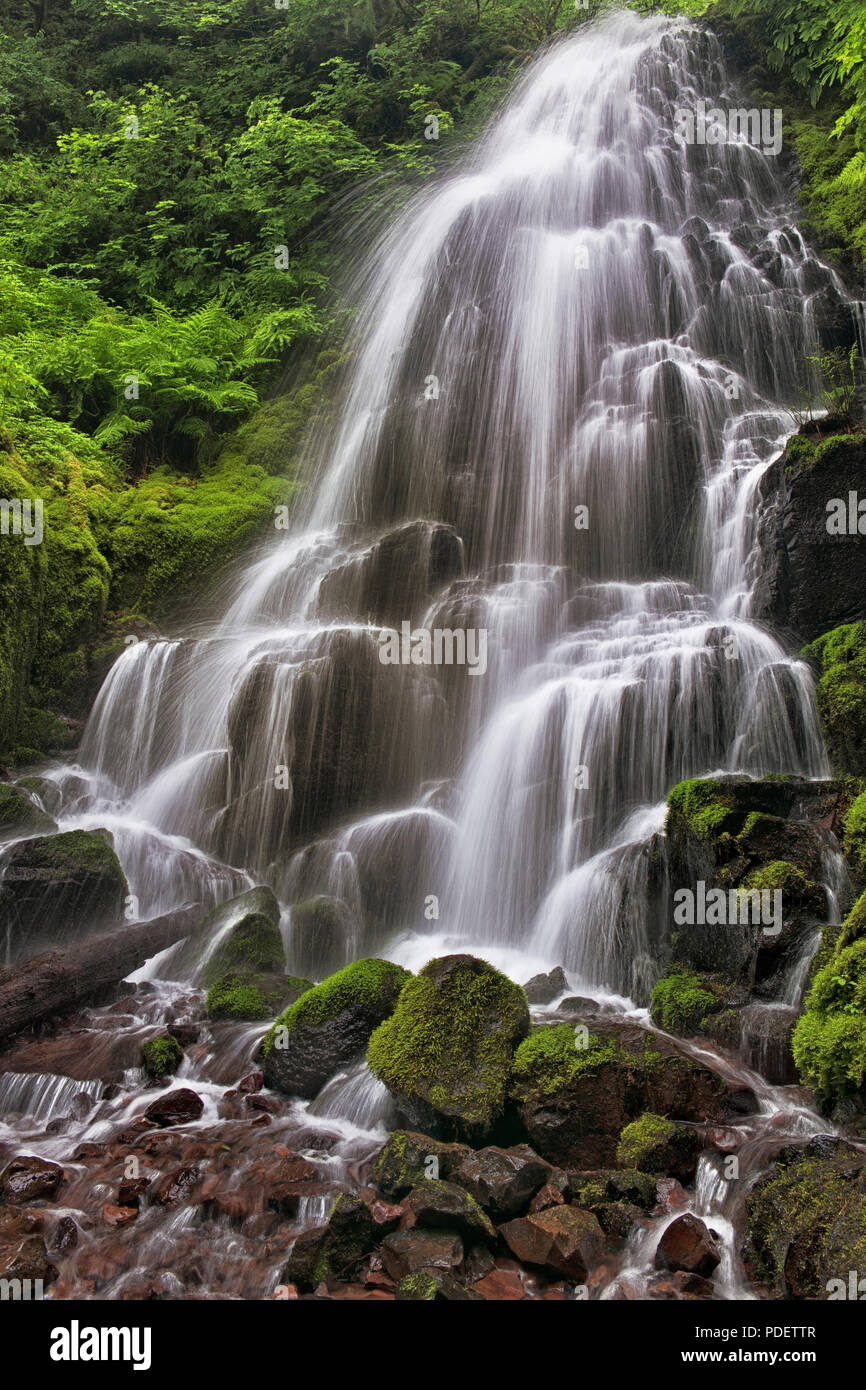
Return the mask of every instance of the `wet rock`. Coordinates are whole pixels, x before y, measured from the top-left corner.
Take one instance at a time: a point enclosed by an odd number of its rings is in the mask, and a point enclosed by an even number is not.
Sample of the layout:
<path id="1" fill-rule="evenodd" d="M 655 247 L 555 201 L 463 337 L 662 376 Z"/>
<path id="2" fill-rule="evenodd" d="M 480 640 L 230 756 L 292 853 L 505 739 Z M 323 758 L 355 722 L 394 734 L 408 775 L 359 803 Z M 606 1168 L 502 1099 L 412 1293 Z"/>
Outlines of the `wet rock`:
<path id="1" fill-rule="evenodd" d="M 423 1134 L 405 1130 L 394 1130 L 379 1154 L 372 1169 L 371 1180 L 384 1196 L 398 1202 L 416 1185 L 431 1178 L 457 1179 L 455 1175 L 464 1161 L 472 1152 L 466 1145 L 440 1142 Z"/>
<path id="2" fill-rule="evenodd" d="M 118 1188 L 117 1205 L 122 1208 L 137 1208 L 143 1195 L 147 1192 L 153 1180 L 151 1177 L 141 1176 L 137 1178 L 125 1180 Z"/>
<path id="3" fill-rule="evenodd" d="M 476 1292 L 463 1286 L 450 1274 L 445 1270 L 437 1269 L 424 1269 L 408 1274 L 396 1286 L 396 1301 L 468 1301 L 479 1300 L 481 1296 Z"/>
<path id="4" fill-rule="evenodd" d="M 673 1176 L 688 1182 L 694 1177 L 701 1143 L 694 1129 L 651 1113 L 646 1113 L 623 1129 L 617 1151 L 617 1160 L 625 1166 L 639 1168 L 648 1174 L 657 1174 Z"/>
<path id="5" fill-rule="evenodd" d="M 22 786 L 11 786 L 7 784 L 0 784 L 0 842 L 27 835 L 34 836 L 52 833 L 57 828 L 53 818 L 42 810 L 34 795 Z"/>
<path id="6" fill-rule="evenodd" d="M 473 1291 L 479 1294 L 487 1301 L 519 1301 L 524 1299 L 525 1295 L 523 1280 L 518 1269 L 509 1263 L 497 1261 L 496 1267 L 487 1275 L 473 1283 Z"/>
<path id="7" fill-rule="evenodd" d="M 114 1228 L 121 1228 L 136 1219 L 139 1213 L 137 1207 L 124 1207 L 107 1203 L 102 1206 L 102 1220 L 108 1226 Z"/>
<path id="8" fill-rule="evenodd" d="M 230 972 L 219 977 L 208 989 L 207 1010 L 209 1019 L 232 1021 L 265 1021 L 286 1010 L 313 986 L 311 981 L 297 977 L 259 972 Z"/>
<path id="9" fill-rule="evenodd" d="M 370 959 L 356 962 L 304 994 L 273 1026 L 262 1043 L 261 1062 L 267 1084 L 287 1094 L 313 1097 L 336 1071 L 352 1063 L 362 1052 L 375 1028 L 392 1013 L 404 984 L 412 977 L 401 968 L 385 961 Z"/>
<path id="10" fill-rule="evenodd" d="M 590 1213 L 574 1206 L 562 1206 L 512 1220 L 500 1227 L 500 1233 L 520 1263 L 561 1273 L 582 1283 L 591 1269 L 599 1260 L 604 1250 L 604 1235 L 596 1218 Z"/>
<path id="11" fill-rule="evenodd" d="M 292 907 L 291 921 L 290 956 L 293 968 L 315 979 L 321 979 L 345 965 L 351 957 L 351 942 L 357 926 L 346 903 L 336 898 L 321 895 Z"/>
<path id="12" fill-rule="evenodd" d="M 200 973 L 201 982 L 208 986 L 227 973 L 256 973 L 277 974 L 285 970 L 285 953 L 279 925 L 279 906 L 270 888 L 255 888 L 217 907 L 207 918 L 196 936 L 203 944 L 219 937 L 219 943 L 205 961 Z"/>
<path id="13" fill-rule="evenodd" d="M 419 1128 L 444 1138 L 482 1142 L 504 1110 L 507 1086 L 514 1048 L 529 1030 L 529 1012 L 524 992 L 488 963 L 472 956 L 454 955 L 431 961 L 406 987 L 393 1014 L 373 1035 L 368 1048 L 367 1063 L 392 1093 L 400 1110 Z"/>
<path id="14" fill-rule="evenodd" d="M 204 1109 L 204 1102 L 197 1093 L 187 1088 L 181 1088 L 166 1092 L 151 1103 L 144 1112 L 143 1118 L 161 1127 L 169 1127 L 190 1123 L 200 1118 Z"/>
<path id="15" fill-rule="evenodd" d="M 79 1240 L 79 1229 L 73 1218 L 66 1216 L 60 1219 L 54 1229 L 52 1243 L 54 1248 L 63 1253 L 76 1248 Z"/>
<path id="16" fill-rule="evenodd" d="M 0 1177 L 0 1202 L 24 1205 L 40 1200 L 55 1201 L 64 1176 L 63 1169 L 59 1164 L 31 1155 L 20 1155 L 11 1160 Z"/>
<path id="17" fill-rule="evenodd" d="M 568 982 L 562 967 L 557 967 L 547 974 L 539 974 L 533 977 L 523 986 L 529 1004 L 549 1004 L 568 988 Z"/>
<path id="18" fill-rule="evenodd" d="M 311 1291 L 328 1278 L 351 1279 L 355 1269 L 370 1252 L 375 1234 L 375 1226 L 367 1205 L 355 1194 L 344 1194 L 337 1198 L 326 1226 L 303 1232 L 296 1240 L 285 1269 L 282 1281 L 294 1283 L 302 1291 Z"/>
<path id="19" fill-rule="evenodd" d="M 453 1172 L 453 1181 L 467 1190 L 484 1209 L 499 1223 L 521 1213 L 552 1175 L 551 1165 L 543 1160 L 526 1144 L 507 1149 L 490 1146 L 480 1151 L 469 1154 Z"/>
<path id="20" fill-rule="evenodd" d="M 703 1221 L 688 1212 L 673 1221 L 665 1230 L 658 1245 L 655 1257 L 655 1266 L 663 1270 L 680 1271 L 705 1277 L 711 1274 L 720 1262 L 721 1253 L 717 1242 Z"/>
<path id="21" fill-rule="evenodd" d="M 685 1190 L 677 1179 L 669 1177 L 662 1177 L 657 1180 L 656 1189 L 657 1198 L 654 1213 L 658 1215 L 670 1214 L 687 1206 L 688 1200 Z"/>
<path id="22" fill-rule="evenodd" d="M 84 937 L 121 920 L 128 887 L 120 864 L 114 852 L 112 835 L 105 829 L 72 831 L 25 840 L 13 846 L 6 860 L 0 894 L 0 923 L 5 929 L 11 962 L 19 961 L 51 946 Z"/>
<path id="23" fill-rule="evenodd" d="M 201 1171 L 197 1166 L 185 1165 L 164 1175 L 153 1184 L 149 1194 L 153 1202 L 163 1206 L 174 1206 L 188 1200 L 193 1190 L 201 1179 Z"/>
<path id="24" fill-rule="evenodd" d="M 53 1283 L 58 1277 L 58 1271 L 50 1262 L 44 1240 L 40 1236 L 35 1235 L 26 1237 L 18 1243 L 4 1246 L 0 1245 L 0 1279 L 41 1280 L 43 1284 Z"/>
<path id="25" fill-rule="evenodd" d="M 454 528 L 438 522 L 412 521 L 387 533 L 369 548 L 328 573 L 322 581 L 319 592 L 319 612 L 324 615 L 358 618 L 399 628 L 402 621 L 422 616 L 436 593 L 463 572 L 462 544 Z"/>
<path id="26" fill-rule="evenodd" d="M 464 1250 L 460 1234 L 446 1229 L 428 1230 L 417 1228 L 410 1230 L 394 1232 L 386 1237 L 381 1246 L 381 1256 L 385 1269 L 397 1284 L 408 1275 L 422 1269 L 443 1269 L 449 1272 L 458 1268 L 463 1264 Z"/>
<path id="27" fill-rule="evenodd" d="M 445 1227 L 460 1233 L 466 1241 L 479 1240 L 495 1241 L 496 1233 L 492 1223 L 473 1196 L 456 1184 L 440 1180 L 427 1181 L 412 1189 L 402 1203 L 404 1215 L 402 1225 L 405 1230 L 416 1227 L 434 1229 Z"/>
<path id="28" fill-rule="evenodd" d="M 141 1051 L 142 1064 L 149 1077 L 157 1080 L 176 1073 L 183 1061 L 183 1050 L 176 1038 L 168 1034 L 164 1034 L 143 1044 Z"/>

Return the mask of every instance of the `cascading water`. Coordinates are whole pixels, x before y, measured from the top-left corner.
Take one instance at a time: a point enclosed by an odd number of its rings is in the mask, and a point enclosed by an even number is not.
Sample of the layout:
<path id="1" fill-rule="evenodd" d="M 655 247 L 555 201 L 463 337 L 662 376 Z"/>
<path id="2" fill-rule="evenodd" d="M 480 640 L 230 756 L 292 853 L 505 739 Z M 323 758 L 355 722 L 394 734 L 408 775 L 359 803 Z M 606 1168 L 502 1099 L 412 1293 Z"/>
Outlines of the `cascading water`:
<path id="1" fill-rule="evenodd" d="M 418 196 L 374 249 L 349 296 L 359 306 L 338 429 L 311 436 L 311 494 L 290 537 L 278 536 L 247 568 L 221 621 L 192 633 L 133 645 L 114 666 L 95 704 L 75 768 L 56 770 L 59 828 L 109 827 L 143 918 L 196 898 L 211 903 L 267 881 L 285 904 L 291 965 L 291 905 L 321 892 L 343 898 L 356 922 L 347 955 L 382 953 L 414 967 L 455 944 L 488 957 L 517 978 L 562 963 L 582 991 L 645 998 L 656 975 L 646 844 L 662 825 L 665 793 L 682 778 L 720 770 L 823 776 L 826 768 L 808 671 L 749 618 L 756 484 L 785 441 L 805 359 L 845 292 L 796 232 L 792 193 L 775 159 L 742 140 L 701 148 L 677 137 L 676 109 L 735 105 L 715 38 L 687 23 L 620 14 L 555 45 L 536 62 L 464 168 Z M 380 634 L 400 625 L 487 633 L 487 667 L 382 664 Z M 383 1091 L 362 1071 L 332 1083 L 308 1112 L 374 1128 L 389 1113 Z M 439 916 L 431 927 L 423 907 L 435 897 Z"/>

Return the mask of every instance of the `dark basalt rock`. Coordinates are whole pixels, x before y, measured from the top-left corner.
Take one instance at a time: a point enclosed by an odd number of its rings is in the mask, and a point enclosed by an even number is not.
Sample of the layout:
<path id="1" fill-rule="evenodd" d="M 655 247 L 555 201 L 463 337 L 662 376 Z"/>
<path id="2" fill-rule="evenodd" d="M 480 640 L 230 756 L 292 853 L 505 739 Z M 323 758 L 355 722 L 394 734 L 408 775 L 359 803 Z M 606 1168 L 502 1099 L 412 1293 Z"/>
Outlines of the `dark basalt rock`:
<path id="1" fill-rule="evenodd" d="M 523 987 L 530 1004 L 549 1004 L 568 988 L 568 982 L 562 967 L 557 967 L 547 974 L 540 974 L 531 978 Z"/>
<path id="2" fill-rule="evenodd" d="M 441 1142 L 423 1134 L 404 1130 L 394 1130 L 375 1161 L 370 1179 L 379 1191 L 389 1200 L 400 1201 L 415 1185 L 432 1178 L 457 1179 L 456 1175 L 464 1161 L 472 1156 L 472 1150 L 462 1144 Z M 479 1201 L 478 1192 L 472 1193 Z"/>
<path id="3" fill-rule="evenodd" d="M 422 616 L 436 593 L 463 572 L 463 550 L 461 541 L 453 527 L 441 523 L 420 520 L 410 522 L 386 534 L 368 548 L 328 573 L 322 581 L 317 605 L 321 615 L 357 618 L 397 628 L 403 622 Z"/>
<path id="4" fill-rule="evenodd" d="M 453 1182 L 466 1189 L 485 1210 L 497 1221 L 505 1221 L 523 1211 L 539 1190 L 549 1181 L 554 1170 L 526 1144 L 509 1149 L 492 1146 L 468 1155 L 452 1175 Z"/>
<path id="5" fill-rule="evenodd" d="M 161 1127 L 171 1127 L 191 1122 L 199 1119 L 204 1109 L 204 1103 L 197 1093 L 187 1088 L 181 1088 L 168 1091 L 156 1099 L 144 1111 L 145 1118 Z"/>
<path id="6" fill-rule="evenodd" d="M 568 1205 L 555 1207 L 511 1221 L 500 1227 L 500 1234 L 521 1263 L 556 1272 L 582 1283 L 601 1257 L 605 1245 L 604 1234 L 595 1216 L 577 1207 Z"/>
<path id="7" fill-rule="evenodd" d="M 69 943 L 121 920 L 128 887 L 122 869 L 113 849 L 113 838 L 106 829 L 80 830 L 26 840 L 15 845 L 6 859 L 0 893 L 0 931 L 4 934 L 13 963 L 51 946 Z"/>
<path id="8" fill-rule="evenodd" d="M 0 1203 L 23 1205 L 40 1200 L 55 1201 L 63 1178 L 63 1169 L 59 1164 L 31 1155 L 21 1155 L 11 1160 L 0 1176 Z"/>
<path id="9" fill-rule="evenodd" d="M 707 1278 L 720 1262 L 721 1256 L 718 1243 L 704 1222 L 690 1213 L 685 1213 L 667 1226 L 658 1245 L 655 1258 L 656 1267 L 663 1270 L 682 1271 Z"/>

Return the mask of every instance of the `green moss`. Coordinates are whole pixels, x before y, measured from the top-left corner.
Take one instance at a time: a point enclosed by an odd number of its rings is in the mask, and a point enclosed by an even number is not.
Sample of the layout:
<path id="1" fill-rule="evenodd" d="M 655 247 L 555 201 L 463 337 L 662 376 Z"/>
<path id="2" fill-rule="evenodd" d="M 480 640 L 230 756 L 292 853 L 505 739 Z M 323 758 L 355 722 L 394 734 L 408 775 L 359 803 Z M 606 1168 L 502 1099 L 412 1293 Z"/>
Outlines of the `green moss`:
<path id="1" fill-rule="evenodd" d="M 827 962 L 815 973 L 802 1017 L 798 1021 L 792 1037 L 793 1056 L 802 1080 L 825 1102 L 834 1102 L 862 1091 L 866 1082 L 866 936 L 847 932 L 847 922 L 838 944 Z M 861 926 L 865 906 L 861 897 L 853 910 Z"/>
<path id="2" fill-rule="evenodd" d="M 820 673 L 816 696 L 828 749 L 835 768 L 842 774 L 866 775 L 866 622 L 841 625 L 804 649 L 803 655 L 815 663 Z"/>
<path id="3" fill-rule="evenodd" d="M 656 985 L 652 994 L 650 1010 L 653 1022 L 668 1032 L 686 1035 L 701 1031 L 707 1016 L 722 1009 L 724 1001 L 717 992 L 708 987 L 704 977 L 670 966 L 665 976 Z"/>
<path id="4" fill-rule="evenodd" d="M 860 874 L 866 874 L 866 791 L 855 800 L 843 822 L 844 837 L 843 841 L 845 852 L 853 860 Z"/>
<path id="5" fill-rule="evenodd" d="M 175 1073 L 183 1061 L 183 1050 L 175 1038 L 167 1034 L 144 1043 L 141 1050 L 142 1062 L 149 1076 L 155 1079 Z"/>
<path id="6" fill-rule="evenodd" d="M 838 945 L 841 950 L 856 941 L 866 937 L 866 893 L 863 893 L 853 906 L 844 922 L 841 932 L 838 937 Z"/>
<path id="7" fill-rule="evenodd" d="M 669 792 L 667 826 L 669 832 L 675 828 L 684 830 L 699 840 L 704 841 L 721 832 L 723 828 L 730 828 L 730 821 L 734 806 L 733 796 L 711 779 L 696 779 L 680 783 Z"/>
<path id="8" fill-rule="evenodd" d="M 434 978 L 443 962 L 433 960 L 405 986 L 393 1015 L 378 1027 L 369 1041 L 367 1060 L 374 1073 L 393 1091 L 410 1098 L 422 1096 L 424 1104 L 446 1114 L 459 1115 L 465 1127 L 490 1125 L 503 1107 L 515 1043 L 529 1025 L 528 1003 L 522 990 L 493 967 L 468 958 L 451 969 L 443 982 Z"/>
<path id="9" fill-rule="evenodd" d="M 647 1111 L 638 1119 L 625 1126 L 621 1133 L 616 1155 L 618 1164 L 624 1167 L 640 1169 L 645 1166 L 652 1151 L 670 1143 L 677 1133 L 677 1126 L 671 1121 Z"/>
<path id="10" fill-rule="evenodd" d="M 272 1017 L 286 1006 L 288 999 L 295 1003 L 297 998 L 313 987 L 311 982 L 292 976 L 281 976 L 265 973 L 249 973 L 235 974 L 230 972 L 212 984 L 207 992 L 207 1010 L 209 1017 L 218 1020 L 264 1020 Z"/>
<path id="11" fill-rule="evenodd" d="M 410 973 L 388 961 L 369 958 L 351 964 L 308 991 L 278 1018 L 264 1039 L 263 1050 L 266 1056 L 271 1052 L 278 1027 L 284 1029 L 290 1034 L 300 1026 L 316 1026 L 334 1017 L 344 1009 L 358 1003 L 375 1004 L 388 983 L 412 980 Z"/>
<path id="12" fill-rule="evenodd" d="M 550 1095 L 571 1084 L 587 1073 L 596 1071 L 602 1065 L 631 1066 L 640 1065 L 639 1061 L 625 1050 L 615 1039 L 602 1041 L 595 1035 L 589 1034 L 586 1047 L 576 1045 L 585 1035 L 576 1035 L 575 1028 L 567 1024 L 537 1026 L 516 1050 L 512 1067 L 512 1094 L 520 1101 L 531 1095 Z"/>
<path id="13" fill-rule="evenodd" d="M 262 913 L 253 912 L 245 915 L 228 933 L 207 963 L 203 972 L 203 982 L 208 985 L 227 973 L 242 971 L 279 971 L 284 963 L 284 948 L 279 926 Z"/>

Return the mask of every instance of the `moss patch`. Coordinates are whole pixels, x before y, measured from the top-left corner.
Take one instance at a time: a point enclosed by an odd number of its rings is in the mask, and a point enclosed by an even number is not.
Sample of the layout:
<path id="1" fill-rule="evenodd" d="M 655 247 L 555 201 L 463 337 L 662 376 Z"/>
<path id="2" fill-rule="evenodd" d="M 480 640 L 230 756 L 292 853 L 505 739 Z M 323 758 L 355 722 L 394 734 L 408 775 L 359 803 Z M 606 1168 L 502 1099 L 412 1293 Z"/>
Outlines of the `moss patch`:
<path id="1" fill-rule="evenodd" d="M 729 827 L 735 808 L 733 795 L 711 779 L 695 779 L 680 783 L 669 793 L 667 824 L 668 833 L 675 829 L 683 831 L 704 842 Z"/>
<path id="2" fill-rule="evenodd" d="M 835 767 L 841 775 L 866 776 L 866 621 L 843 625 L 826 634 L 804 649 L 803 655 L 815 663 L 820 673 L 816 696 L 828 750 Z"/>
<path id="3" fill-rule="evenodd" d="M 653 1022 L 668 1032 L 684 1035 L 693 1034 L 702 1030 L 708 1016 L 722 1009 L 725 1002 L 722 996 L 708 984 L 706 977 L 670 966 L 665 977 L 657 983 L 652 994 L 650 1010 Z"/>
<path id="4" fill-rule="evenodd" d="M 795 1028 L 792 1041 L 794 1058 L 802 1080 L 825 1102 L 830 1103 L 863 1092 L 866 1087 L 866 935 L 857 934 L 865 924 L 864 894 L 852 910 L 853 924 L 846 922 L 838 944 L 827 962 L 815 973 L 803 1014 Z"/>
<path id="5" fill-rule="evenodd" d="M 574 1027 L 566 1023 L 536 1027 L 517 1049 L 512 1066 L 511 1091 L 516 1100 L 521 1101 L 533 1096 L 551 1095 L 605 1064 L 639 1066 L 639 1061 L 625 1050 L 616 1039 L 601 1040 L 595 1035 L 589 1034 L 586 1047 L 577 1045 L 578 1037 L 582 1041 L 586 1035 L 577 1035 Z"/>
<path id="6" fill-rule="evenodd" d="M 351 964 L 308 991 L 294 1004 L 279 1017 L 264 1039 L 263 1050 L 266 1056 L 272 1051 L 277 1029 L 282 1027 L 289 1036 L 301 1026 L 315 1026 L 323 1023 L 357 1003 L 373 1006 L 390 985 L 411 980 L 411 974 L 393 963 L 375 958 L 368 958 Z"/>
<path id="7" fill-rule="evenodd" d="M 617 1162 L 627 1168 L 643 1169 L 654 1151 L 669 1144 L 677 1133 L 677 1127 L 675 1123 L 655 1114 L 647 1112 L 638 1119 L 625 1126 L 621 1134 L 617 1150 Z"/>
<path id="8" fill-rule="evenodd" d="M 156 1080 L 166 1075 L 174 1074 L 182 1063 L 184 1054 L 179 1042 L 173 1037 L 167 1034 L 146 1042 L 141 1048 L 142 1062 L 148 1075 Z"/>

